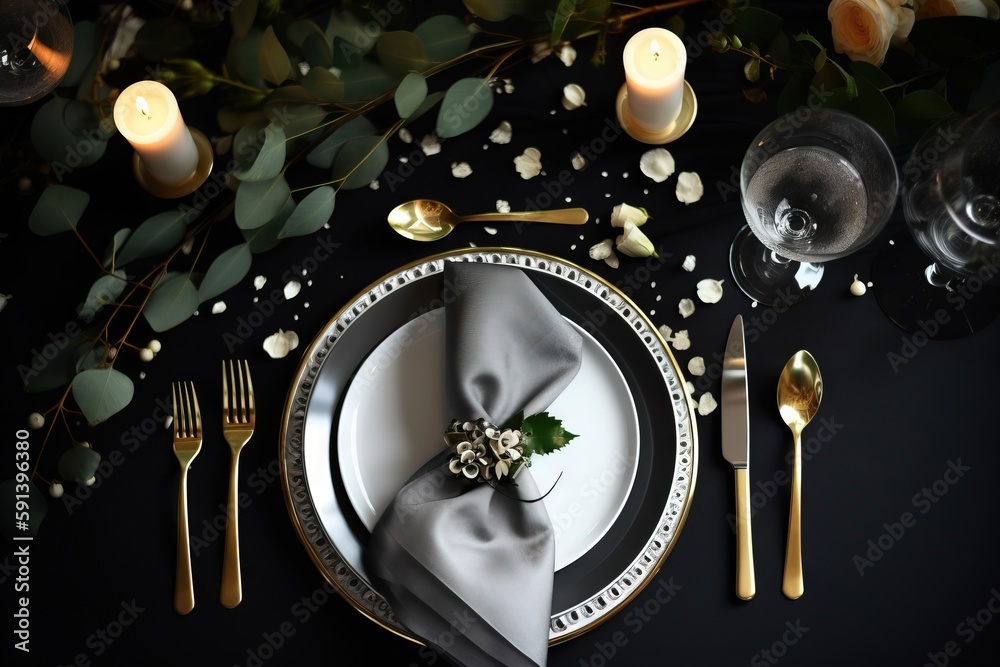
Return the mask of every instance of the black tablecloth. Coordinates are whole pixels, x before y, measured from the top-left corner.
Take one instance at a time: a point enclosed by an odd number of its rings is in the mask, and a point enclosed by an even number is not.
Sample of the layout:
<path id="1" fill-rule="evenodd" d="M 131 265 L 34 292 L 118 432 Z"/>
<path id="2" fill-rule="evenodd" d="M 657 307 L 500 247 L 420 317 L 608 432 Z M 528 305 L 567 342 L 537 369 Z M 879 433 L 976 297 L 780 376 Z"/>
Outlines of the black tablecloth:
<path id="1" fill-rule="evenodd" d="M 300 352 L 338 309 L 362 288 L 395 268 L 439 251 L 476 245 L 527 248 L 575 261 L 619 286 L 655 323 L 690 331 L 691 349 L 675 352 L 682 366 L 695 354 L 717 363 L 735 314 L 747 321 L 756 598 L 745 603 L 735 597 L 732 470 L 720 454 L 720 411 L 697 417 L 699 456 L 693 504 L 673 551 L 647 588 L 602 625 L 549 651 L 552 666 L 846 664 L 983 665 L 1000 654 L 1000 541 L 996 525 L 998 452 L 995 375 L 1000 364 L 997 324 L 957 341 L 931 341 L 899 329 L 881 312 L 872 287 L 862 298 L 848 292 L 855 274 L 869 280 L 874 260 L 905 227 L 900 209 L 869 248 L 829 264 L 816 294 L 792 308 L 755 307 L 730 279 L 728 244 L 744 220 L 733 177 L 750 140 L 774 114 L 773 104 L 753 105 L 742 97 L 742 58 L 692 47 L 686 75 L 698 97 L 698 117 L 690 132 L 668 147 L 679 171 L 697 171 L 706 187 L 703 200 L 686 206 L 674 198 L 675 177 L 656 184 L 638 168 L 646 146 L 615 130 L 614 100 L 623 79 L 620 51 L 632 28 L 610 38 L 606 66 L 589 64 L 593 42 L 578 43 L 579 57 L 569 68 L 554 57 L 501 70 L 514 90 L 497 94 L 487 121 L 466 135 L 446 140 L 434 156 L 392 137 L 390 162 L 375 188 L 340 192 L 330 225 L 310 236 L 288 239 L 255 261 L 249 277 L 221 297 L 229 308 L 216 316 L 205 309 L 175 329 L 155 335 L 141 321 L 129 340 L 160 339 L 163 350 L 148 364 L 126 349 L 116 366 L 135 379 L 136 395 L 129 408 L 93 430 L 73 424 L 105 460 L 91 488 L 67 484 L 25 555 L 9 544 L 0 560 L 5 663 L 40 665 L 208 664 L 258 666 L 369 660 L 392 665 L 429 665 L 441 661 L 432 653 L 379 627 L 353 609 L 316 569 L 289 520 L 279 472 L 279 425 Z M 14 294 L 0 315 L 4 343 L 2 471 L 13 477 L 15 436 L 31 412 L 50 406 L 59 395 L 25 395 L 17 368 L 65 331 L 96 270 L 72 234 L 42 239 L 27 230 L 26 219 L 43 185 L 36 182 L 27 193 L 5 193 L 0 255 L 0 291 Z M 257 430 L 241 460 L 244 602 L 231 611 L 217 603 L 222 564 L 228 449 L 211 429 L 189 482 L 197 608 L 187 617 L 173 612 L 177 467 L 164 419 L 172 380 L 191 379 L 205 387 L 202 403 L 205 424 L 218 423 L 219 359 L 247 357 L 254 375 L 259 411 Z M 790 489 L 788 485 L 790 434 L 777 415 L 774 387 L 785 360 L 805 347 L 821 364 L 826 390 L 817 420 L 805 431 L 803 509 L 806 594 L 793 602 L 780 593 Z M 414 197 L 439 198 L 461 212 L 491 211 L 502 198 L 514 209 L 583 206 L 593 221 L 582 227 L 497 224 L 495 236 L 473 223 L 430 245 L 409 241 L 391 232 L 384 219 L 391 206 Z M 98 249 L 120 227 L 133 226 L 165 205 L 142 192 L 131 176 L 129 145 L 118 136 L 98 165 L 73 173 L 67 184 L 89 190 L 93 198 L 80 228 Z M 615 203 L 646 207 L 653 217 L 643 228 L 659 251 L 659 261 L 623 257 L 617 270 L 587 257 L 590 246 L 615 234 L 608 221 Z M 723 279 L 723 299 L 681 319 L 676 307 L 701 278 Z M 280 329 L 297 332 L 303 344 L 282 360 L 266 356 L 262 340 Z M 545 173 L 527 181 L 516 174 L 513 159 L 531 145 L 539 149 Z M 777 7 L 795 13 L 826 38 L 825 6 Z M 566 111 L 559 101 L 568 82 L 586 89 L 586 106 Z M 218 135 L 210 113 L 195 101 L 185 110 L 210 135 Z M 15 647 L 21 608 L 29 610 L 30 653 Z M 290 300 L 270 296 L 293 276 L 303 283 L 302 293 Z M 493 144 L 487 136 L 504 119 L 514 127 L 510 144 Z M 52 478 L 62 441 L 55 439 L 39 470 Z M 3 111 L 8 126 L 23 131 L 28 109 Z M 434 128 L 430 115 L 410 128 L 417 140 Z M 473 170 L 464 180 L 452 176 L 451 164 L 464 160 Z M 718 397 L 718 378 L 708 376 L 696 385 Z M 569 160 L 576 150 L 589 156 L 586 168 L 576 171 Z M 699 12 L 688 14 L 689 35 L 699 34 Z M 30 431 L 33 456 L 39 456 L 42 431 Z M 680 269 L 686 254 L 698 258 L 693 273 Z M 261 292 L 251 282 L 257 274 L 268 278 Z"/>

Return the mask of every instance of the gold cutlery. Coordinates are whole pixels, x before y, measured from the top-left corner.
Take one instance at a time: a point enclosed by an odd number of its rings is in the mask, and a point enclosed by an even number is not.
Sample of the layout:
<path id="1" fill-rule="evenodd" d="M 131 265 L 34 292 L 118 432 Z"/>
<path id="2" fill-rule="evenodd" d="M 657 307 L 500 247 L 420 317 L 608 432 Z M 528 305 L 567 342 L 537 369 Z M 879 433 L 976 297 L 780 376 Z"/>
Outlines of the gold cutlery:
<path id="1" fill-rule="evenodd" d="M 238 520 L 238 467 L 241 450 L 253 436 L 256 415 L 254 393 L 247 360 L 234 362 L 230 360 L 228 364 L 223 360 L 223 435 L 231 450 L 231 456 L 225 549 L 220 601 L 226 608 L 232 608 L 240 604 L 242 597 Z"/>
<path id="2" fill-rule="evenodd" d="M 200 410 L 194 386 L 191 382 L 175 383 L 172 386 L 173 420 L 173 450 L 180 464 L 180 471 L 178 501 L 178 528 L 174 610 L 181 614 L 188 614 L 194 607 L 194 597 L 189 538 L 187 496 L 187 476 L 191 463 L 200 451 L 203 439 Z"/>
<path id="3" fill-rule="evenodd" d="M 792 431 L 794 443 L 790 508 L 782 591 L 789 599 L 798 599 L 804 592 L 804 587 L 801 540 L 801 433 L 818 411 L 823 392 L 823 382 L 817 362 L 808 351 L 800 350 L 788 360 L 780 376 L 777 389 L 777 402 L 781 418 Z"/>
<path id="4" fill-rule="evenodd" d="M 584 208 L 574 208 L 538 211 L 498 213 L 494 212 L 463 216 L 458 216 L 446 205 L 438 201 L 426 199 L 419 199 L 401 204 L 390 211 L 388 218 L 389 225 L 402 236 L 416 241 L 433 241 L 441 239 L 451 232 L 458 223 L 471 221 L 486 222 L 515 221 L 579 225 L 586 223 L 589 216 Z"/>

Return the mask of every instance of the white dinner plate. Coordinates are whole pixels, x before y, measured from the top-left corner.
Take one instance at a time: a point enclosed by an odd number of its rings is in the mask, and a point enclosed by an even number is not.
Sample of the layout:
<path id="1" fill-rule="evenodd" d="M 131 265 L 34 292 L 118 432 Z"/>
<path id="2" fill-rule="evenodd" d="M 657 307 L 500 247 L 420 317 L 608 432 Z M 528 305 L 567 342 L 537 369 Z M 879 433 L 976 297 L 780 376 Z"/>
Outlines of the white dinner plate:
<path id="1" fill-rule="evenodd" d="M 444 449 L 443 431 L 453 416 L 448 413 L 442 374 L 445 362 L 445 313 L 443 307 L 413 318 L 382 341 L 364 361 L 345 393 L 337 431 L 337 442 L 340 473 L 353 508 L 370 532 L 399 489 L 422 465 Z M 582 361 L 577 375 L 546 410 L 578 437 L 561 450 L 533 458 L 531 472 L 541 493 L 547 493 L 542 501 L 551 519 L 555 536 L 555 567 L 558 571 L 587 552 L 606 534 L 623 509 L 634 481 L 638 462 L 638 419 L 635 405 L 622 373 L 604 348 L 580 326 L 570 322 L 583 338 Z"/>
<path id="2" fill-rule="evenodd" d="M 587 387 L 589 405 L 602 404 L 607 422 L 555 401 L 549 409 L 580 437 L 562 451 L 537 458 L 537 464 L 560 453 L 567 460 L 551 459 L 553 467 L 576 475 L 577 460 L 588 446 L 583 438 L 606 427 L 632 429 L 625 443 L 609 446 L 607 435 L 595 440 L 598 476 L 592 483 L 603 484 L 616 469 L 615 452 L 632 457 L 614 490 L 591 528 L 570 521 L 576 547 L 565 551 L 561 568 L 554 573 L 550 644 L 564 642 L 597 626 L 632 600 L 664 565 L 687 515 L 696 482 L 697 432 L 683 374 L 656 327 L 620 290 L 595 274 L 562 259 L 532 251 L 506 248 L 479 248 L 446 252 L 411 263 L 378 279 L 341 307 L 305 350 L 288 393 L 280 433 L 283 489 L 292 523 L 316 567 L 353 607 L 386 629 L 413 641 L 420 641 L 397 622 L 387 600 L 372 584 L 365 564 L 371 517 L 364 519 L 367 510 L 376 514 L 396 481 L 377 488 L 364 470 L 374 464 L 362 450 L 370 435 L 342 431 L 352 419 L 379 419 L 381 429 L 400 417 L 401 401 L 367 401 L 359 374 L 378 367 L 378 351 L 393 355 L 392 337 L 406 332 L 405 325 L 443 307 L 453 288 L 444 277 L 444 266 L 451 261 L 484 262 L 521 269 L 566 319 L 586 334 L 588 363 L 593 361 L 593 386 Z M 453 416 L 427 418 L 427 445 L 422 436 L 410 442 L 431 447 Z M 394 392 L 413 378 L 407 371 L 391 378 L 374 378 L 374 384 Z M 568 483 L 565 474 L 555 488 L 585 498 L 588 491 Z M 402 480 L 416 458 L 392 474 Z M 577 432 L 567 419 L 589 420 Z M 440 379 L 442 352 L 431 363 Z M 587 517 L 588 506 L 574 508 L 575 518 Z M 404 356 L 415 364 L 425 361 L 420 354 Z M 551 511 L 556 527 L 566 517 Z M 440 384 L 429 394 L 441 395 Z"/>

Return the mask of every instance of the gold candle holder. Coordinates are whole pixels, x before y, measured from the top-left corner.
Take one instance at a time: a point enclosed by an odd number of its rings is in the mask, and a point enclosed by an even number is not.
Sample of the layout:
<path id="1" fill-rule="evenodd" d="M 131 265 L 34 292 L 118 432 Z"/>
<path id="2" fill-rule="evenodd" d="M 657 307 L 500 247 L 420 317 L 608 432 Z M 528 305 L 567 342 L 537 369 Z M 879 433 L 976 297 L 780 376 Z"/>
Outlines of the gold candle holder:
<path id="1" fill-rule="evenodd" d="M 691 127 L 697 115 L 697 99 L 693 89 L 685 79 L 683 83 L 683 90 L 681 106 L 677 118 L 664 128 L 651 130 L 641 126 L 632 119 L 629 109 L 628 102 L 627 83 L 621 86 L 616 99 L 616 112 L 618 120 L 627 134 L 638 141 L 649 144 L 666 144 L 675 141 L 684 135 Z"/>
<path id="2" fill-rule="evenodd" d="M 214 152 L 210 141 L 204 133 L 195 127 L 187 126 L 198 152 L 198 160 L 195 168 L 191 175 L 183 181 L 175 183 L 162 181 L 153 176 L 146 168 L 138 152 L 133 155 L 133 171 L 140 186 L 149 193 L 157 197 L 168 199 L 173 199 L 185 196 L 197 190 L 207 179 L 213 167 L 214 161 Z"/>

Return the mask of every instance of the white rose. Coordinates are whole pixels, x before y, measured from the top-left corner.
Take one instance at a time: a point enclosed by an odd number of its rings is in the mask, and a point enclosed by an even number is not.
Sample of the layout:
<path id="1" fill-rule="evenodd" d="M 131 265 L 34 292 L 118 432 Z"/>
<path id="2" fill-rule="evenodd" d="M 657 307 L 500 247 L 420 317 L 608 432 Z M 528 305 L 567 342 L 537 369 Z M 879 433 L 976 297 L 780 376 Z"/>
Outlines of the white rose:
<path id="1" fill-rule="evenodd" d="M 625 220 L 623 227 L 623 234 L 618 236 L 616 240 L 616 246 L 617 250 L 628 256 L 635 257 L 659 257 L 651 241 L 638 227 L 635 223 L 630 220 Z"/>
<path id="2" fill-rule="evenodd" d="M 914 16 L 912 8 L 903 5 L 904 0 L 833 0 L 828 7 L 828 18 L 831 24 L 832 38 L 836 52 L 845 54 L 852 60 L 866 61 L 877 66 L 882 64 L 890 44 L 904 40 L 912 27 Z"/>
<path id="3" fill-rule="evenodd" d="M 994 0 L 915 0 L 916 8 L 916 18 L 921 19 L 945 16 L 972 16 L 996 20 L 1000 14 L 1000 9 Z"/>

